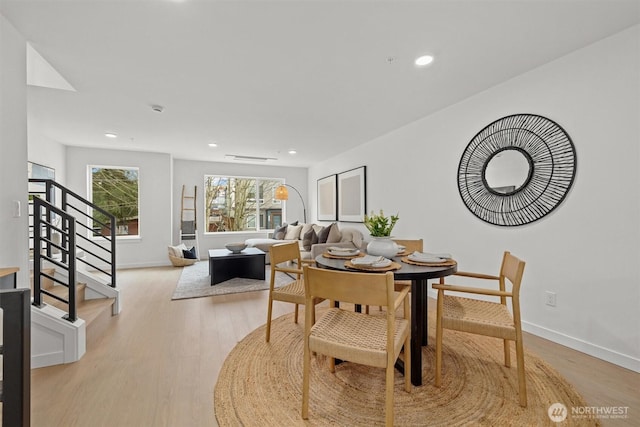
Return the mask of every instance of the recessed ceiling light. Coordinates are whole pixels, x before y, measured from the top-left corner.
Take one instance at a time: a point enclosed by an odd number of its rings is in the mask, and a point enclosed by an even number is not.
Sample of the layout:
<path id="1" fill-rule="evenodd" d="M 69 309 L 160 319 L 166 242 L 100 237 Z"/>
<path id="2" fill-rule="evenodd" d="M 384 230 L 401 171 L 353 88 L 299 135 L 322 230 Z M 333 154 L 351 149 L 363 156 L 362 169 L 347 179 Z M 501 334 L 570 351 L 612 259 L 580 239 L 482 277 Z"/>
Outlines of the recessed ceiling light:
<path id="1" fill-rule="evenodd" d="M 419 67 L 422 67 L 428 65 L 433 62 L 434 58 L 433 56 L 429 55 L 425 55 L 418 57 L 415 61 L 415 65 Z"/>
<path id="2" fill-rule="evenodd" d="M 218 146 L 218 144 L 216 143 L 209 143 L 208 145 L 209 147 L 213 147 L 214 148 Z"/>
<path id="3" fill-rule="evenodd" d="M 108 132 L 104 134 L 106 136 L 104 137 L 113 138 L 117 138 L 117 134 L 109 132 Z"/>
<path id="4" fill-rule="evenodd" d="M 289 150 L 288 153 L 292 155 L 297 153 L 296 150 Z"/>

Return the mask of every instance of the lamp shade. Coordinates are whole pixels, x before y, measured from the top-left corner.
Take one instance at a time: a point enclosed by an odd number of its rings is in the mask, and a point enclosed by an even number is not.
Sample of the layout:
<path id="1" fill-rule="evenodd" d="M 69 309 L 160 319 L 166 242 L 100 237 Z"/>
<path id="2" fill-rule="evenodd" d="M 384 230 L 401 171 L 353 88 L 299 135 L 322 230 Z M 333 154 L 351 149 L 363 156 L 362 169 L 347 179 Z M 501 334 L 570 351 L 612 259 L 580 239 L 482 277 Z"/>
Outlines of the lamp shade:
<path id="1" fill-rule="evenodd" d="M 288 200 L 288 190 L 285 185 L 281 185 L 276 188 L 275 193 L 275 199 L 278 200 Z"/>

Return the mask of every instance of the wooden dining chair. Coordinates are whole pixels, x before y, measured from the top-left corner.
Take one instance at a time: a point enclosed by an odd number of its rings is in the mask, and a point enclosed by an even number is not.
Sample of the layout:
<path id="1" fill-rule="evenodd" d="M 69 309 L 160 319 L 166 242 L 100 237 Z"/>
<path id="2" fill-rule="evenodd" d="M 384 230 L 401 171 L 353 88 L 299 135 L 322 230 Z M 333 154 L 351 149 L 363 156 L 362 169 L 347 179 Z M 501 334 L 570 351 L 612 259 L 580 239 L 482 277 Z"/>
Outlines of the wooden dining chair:
<path id="1" fill-rule="evenodd" d="M 299 305 L 305 304 L 304 285 L 302 278 L 303 271 L 302 266 L 305 261 L 301 257 L 299 246 L 297 242 L 288 242 L 270 246 L 269 252 L 271 267 L 266 330 L 266 342 L 270 342 L 270 337 L 272 314 L 273 301 L 281 301 L 295 304 L 294 322 L 298 324 Z M 276 272 L 281 272 L 296 276 L 291 282 L 281 287 L 275 288 Z M 314 305 L 324 300 L 322 299 L 316 299 Z"/>
<path id="2" fill-rule="evenodd" d="M 396 244 L 400 245 L 405 246 L 406 252 L 410 254 L 414 252 L 423 252 L 424 248 L 423 243 L 423 239 L 393 239 Z M 395 281 L 396 287 L 396 292 L 403 286 L 410 286 L 412 281 L 403 281 Z"/>
<path id="3" fill-rule="evenodd" d="M 399 293 L 394 292 L 393 273 L 363 273 L 338 271 L 304 266 L 304 277 L 306 298 L 305 319 L 303 379 L 302 419 L 308 419 L 311 353 L 329 355 L 331 372 L 335 372 L 335 358 L 345 361 L 377 367 L 384 368 L 386 373 L 385 410 L 386 426 L 393 426 L 394 388 L 394 365 L 404 345 L 405 388 L 406 392 L 411 392 L 411 364 L 409 306 L 408 291 L 406 287 Z M 315 323 L 312 313 L 316 298 L 358 304 L 382 305 L 388 308 L 386 316 L 364 314 L 332 307 Z M 402 306 L 404 315 L 396 318 L 395 311 Z"/>
<path id="4" fill-rule="evenodd" d="M 396 244 L 401 245 L 405 247 L 408 253 L 412 253 L 416 251 L 421 252 L 423 251 L 423 239 L 392 239 Z"/>
<path id="5" fill-rule="evenodd" d="M 407 253 L 412 253 L 416 251 L 423 252 L 423 239 L 392 239 L 396 244 L 404 246 Z M 397 280 L 394 282 L 395 286 L 395 290 L 398 291 L 402 290 L 403 287 L 411 287 L 411 280 Z M 365 309 L 368 314 L 369 312 L 369 305 Z M 383 307 L 377 307 L 381 311 Z"/>
<path id="6" fill-rule="evenodd" d="M 443 328 L 501 338 L 504 346 L 504 362 L 506 367 L 510 367 L 510 341 L 515 341 L 519 390 L 519 401 L 522 408 L 527 406 L 526 386 L 525 381 L 524 358 L 519 298 L 520 294 L 520 288 L 525 262 L 512 255 L 508 252 L 504 252 L 501 268 L 498 276 L 465 272 L 458 272 L 453 275 L 477 279 L 493 280 L 498 282 L 498 290 L 454 285 L 445 283 L 444 278 L 440 278 L 440 283 L 431 286 L 438 290 L 437 303 L 435 387 L 441 387 L 442 351 Z M 444 293 L 450 291 L 499 297 L 500 301 L 495 302 L 448 295 Z M 512 312 L 508 310 L 507 299 L 511 300 Z M 511 283 L 511 291 L 507 290 L 507 281 Z"/>

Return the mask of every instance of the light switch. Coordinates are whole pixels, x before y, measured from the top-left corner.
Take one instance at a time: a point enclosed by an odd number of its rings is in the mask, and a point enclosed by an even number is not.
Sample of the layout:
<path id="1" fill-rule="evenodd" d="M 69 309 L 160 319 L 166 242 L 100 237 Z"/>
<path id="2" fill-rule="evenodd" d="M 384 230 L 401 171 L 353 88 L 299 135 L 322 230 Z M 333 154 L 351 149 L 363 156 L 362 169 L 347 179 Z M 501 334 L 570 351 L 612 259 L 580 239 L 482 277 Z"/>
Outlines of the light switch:
<path id="1" fill-rule="evenodd" d="M 13 217 L 15 218 L 19 218 L 21 215 L 21 203 L 19 200 L 15 200 L 11 203 L 13 203 Z"/>

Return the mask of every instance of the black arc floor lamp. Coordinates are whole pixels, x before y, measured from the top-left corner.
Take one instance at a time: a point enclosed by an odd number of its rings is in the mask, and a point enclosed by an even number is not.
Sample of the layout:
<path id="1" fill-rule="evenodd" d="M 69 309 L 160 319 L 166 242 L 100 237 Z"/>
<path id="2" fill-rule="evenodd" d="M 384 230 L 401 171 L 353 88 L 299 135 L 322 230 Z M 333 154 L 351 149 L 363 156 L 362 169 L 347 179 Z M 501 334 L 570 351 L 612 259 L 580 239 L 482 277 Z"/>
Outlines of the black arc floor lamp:
<path id="1" fill-rule="evenodd" d="M 306 212 L 306 207 L 303 199 L 299 191 L 294 187 L 288 184 L 282 184 L 276 188 L 275 193 L 275 200 L 288 200 L 289 196 L 287 187 L 291 188 L 297 193 L 301 200 L 303 208 L 303 219 L 305 224 L 307 223 Z"/>

